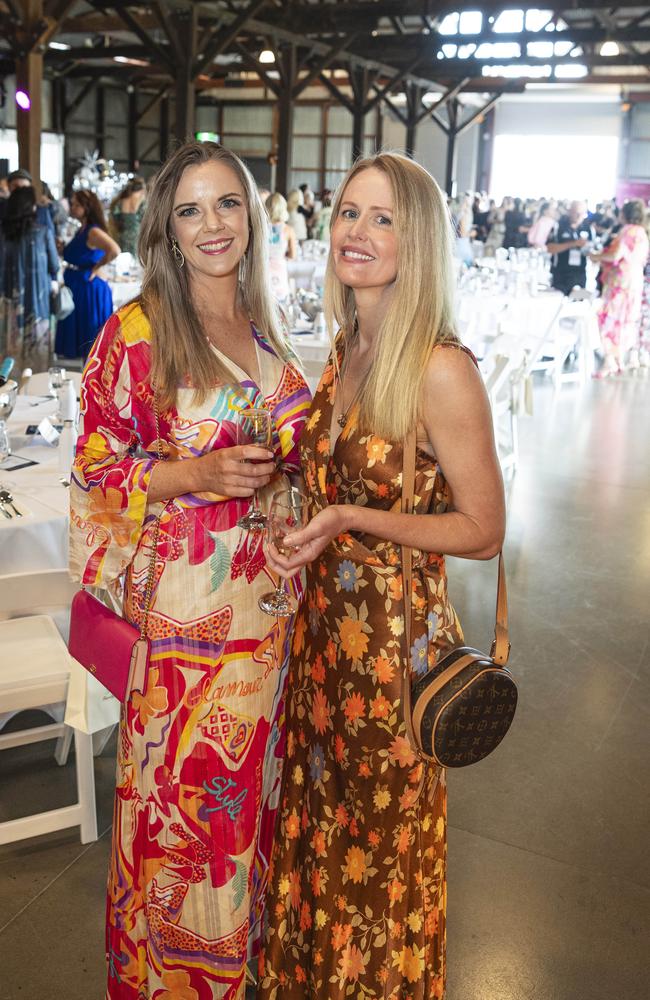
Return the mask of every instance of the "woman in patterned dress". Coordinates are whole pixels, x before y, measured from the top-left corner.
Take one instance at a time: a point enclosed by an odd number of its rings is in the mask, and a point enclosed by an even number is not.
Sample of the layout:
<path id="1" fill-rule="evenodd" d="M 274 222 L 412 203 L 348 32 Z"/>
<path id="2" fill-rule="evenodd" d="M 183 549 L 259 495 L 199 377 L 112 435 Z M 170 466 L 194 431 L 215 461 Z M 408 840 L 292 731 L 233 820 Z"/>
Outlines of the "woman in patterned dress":
<path id="1" fill-rule="evenodd" d="M 482 560 L 499 552 L 504 532 L 504 496 L 486 393 L 472 357 L 459 346 L 452 323 L 451 230 L 442 194 L 430 175 L 414 161 L 386 152 L 355 164 L 334 203 L 326 292 L 327 310 L 340 326 L 337 351 L 323 375 L 300 446 L 311 518 L 306 528 L 286 536 L 289 545 L 299 546 L 291 557 L 269 548 L 269 563 L 286 576 L 307 565 L 306 593 L 294 627 L 287 699 L 287 751 L 267 902 L 268 920 L 261 972 L 260 1000 L 341 1000 L 345 997 L 427 1000 L 444 996 L 446 808 L 444 771 L 420 763 L 408 741 L 399 698 L 405 659 L 400 544 L 414 547 L 413 638 L 408 669 L 418 674 L 432 667 L 436 656 L 463 640 L 458 620 L 448 600 L 443 553 Z M 411 427 L 417 427 L 416 517 L 400 513 L 403 439 Z"/>
<path id="2" fill-rule="evenodd" d="M 625 203 L 622 210 L 624 224 L 607 248 L 599 254 L 594 254 L 591 259 L 602 265 L 603 283 L 598 319 L 604 354 L 603 368 L 593 377 L 603 378 L 620 373 L 629 360 L 632 367 L 638 367 L 641 329 L 644 270 L 648 259 L 649 245 L 648 236 L 645 226 L 645 211 L 643 202 L 638 198 Z"/>
<path id="3" fill-rule="evenodd" d="M 277 308 L 268 293 L 265 214 L 250 174 L 237 157 L 213 143 L 188 143 L 173 154 L 157 175 L 143 222 L 140 247 L 145 269 L 142 295 L 108 320 L 89 356 L 82 387 L 83 422 L 72 484 L 72 568 L 84 583 L 124 594 L 124 615 L 137 625 L 142 620 L 147 575 L 157 516 L 161 516 L 148 632 L 152 648 L 147 689 L 133 692 L 122 709 L 107 914 L 108 1000 L 242 1000 L 248 964 L 258 953 L 271 842 L 284 752 L 284 692 L 288 643 L 285 626 L 259 611 L 258 599 L 272 584 L 259 536 L 236 526 L 257 487 L 263 509 L 299 468 L 298 441 L 309 403 L 309 391 L 287 352 Z M 240 442 L 237 435 L 239 411 L 251 406 L 269 409 L 272 420 L 272 451 Z M 154 394 L 158 402 L 162 461 L 158 463 Z"/>

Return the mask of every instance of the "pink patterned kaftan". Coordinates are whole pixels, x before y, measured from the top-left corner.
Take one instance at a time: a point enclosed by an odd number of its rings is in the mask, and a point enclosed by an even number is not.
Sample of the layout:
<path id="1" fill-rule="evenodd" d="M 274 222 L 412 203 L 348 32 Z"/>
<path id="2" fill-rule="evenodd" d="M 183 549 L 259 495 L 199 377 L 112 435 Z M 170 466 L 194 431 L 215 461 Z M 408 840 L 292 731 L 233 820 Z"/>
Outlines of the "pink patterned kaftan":
<path id="1" fill-rule="evenodd" d="M 122 711 L 107 912 L 108 1000 L 241 1000 L 245 989 L 245 962 L 257 954 L 284 747 L 284 686 L 288 650 L 287 625 L 259 611 L 257 598 L 272 587 L 259 536 L 242 531 L 235 524 L 250 502 L 193 493 L 147 506 L 147 490 L 157 448 L 150 378 L 150 327 L 138 304 L 130 304 L 109 319 L 90 354 L 82 387 L 83 432 L 79 440 L 71 491 L 71 566 L 85 584 L 116 590 L 124 578 L 124 610 L 129 621 L 140 622 L 155 518 L 162 509 L 149 628 L 152 650 L 148 690 L 134 693 Z M 180 388 L 176 409 L 160 414 L 163 449 L 171 459 L 193 457 L 236 444 L 237 411 L 250 405 L 267 407 L 272 413 L 278 475 L 259 495 L 263 509 L 299 466 L 298 442 L 309 404 L 309 391 L 297 369 L 277 358 L 261 334 L 253 329 L 262 384 L 258 386 L 240 370 L 241 387 L 219 387 L 203 405 L 195 405 L 191 388 Z"/>

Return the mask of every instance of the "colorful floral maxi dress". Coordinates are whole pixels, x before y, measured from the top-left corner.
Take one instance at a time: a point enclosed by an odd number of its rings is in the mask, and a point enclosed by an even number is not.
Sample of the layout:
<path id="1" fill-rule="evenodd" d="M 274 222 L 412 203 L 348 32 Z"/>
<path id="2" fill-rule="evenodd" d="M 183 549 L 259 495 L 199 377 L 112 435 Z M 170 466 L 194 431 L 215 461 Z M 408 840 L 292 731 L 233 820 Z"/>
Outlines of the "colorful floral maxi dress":
<path id="1" fill-rule="evenodd" d="M 626 224 L 606 251 L 614 257 L 603 270 L 603 284 L 601 305 L 598 314 L 601 337 L 622 352 L 639 347 L 642 298 L 644 279 L 644 269 L 648 256 L 648 236 L 641 225 Z"/>
<path id="2" fill-rule="evenodd" d="M 286 625 L 260 612 L 257 601 L 273 582 L 266 568 L 260 537 L 238 529 L 236 522 L 250 502 L 193 493 L 147 507 L 147 489 L 156 454 L 156 432 L 150 379 L 150 329 L 139 306 L 132 303 L 110 319 L 93 348 L 85 371 L 82 395 L 83 424 L 71 490 L 72 568 L 86 584 L 112 588 L 125 573 L 125 615 L 140 623 L 156 515 L 162 510 L 155 566 L 155 585 L 148 630 L 152 643 L 148 690 L 134 693 L 123 710 L 119 734 L 117 779 L 107 913 L 108 999 L 113 1000 L 239 1000 L 244 996 L 245 961 L 258 953 L 270 851 L 284 751 L 284 692 L 288 646 Z M 161 414 L 162 447 L 170 458 L 194 457 L 235 443 L 237 410 L 251 405 L 268 407 L 272 414 L 278 476 L 260 495 L 262 507 L 298 466 L 298 441 L 309 402 L 309 393 L 298 370 L 278 359 L 259 333 L 254 332 L 262 385 L 258 386 L 241 372 L 241 388 L 223 387 L 202 405 L 195 405 L 191 388 L 180 388 L 177 408 Z"/>
<path id="3" fill-rule="evenodd" d="M 287 752 L 267 903 L 268 923 L 262 962 L 260 1000 L 340 1000 L 345 997 L 426 1000 L 445 995 L 446 791 L 443 771 L 418 763 L 407 738 L 400 703 L 403 662 L 404 620 L 399 547 L 376 537 L 343 535 L 308 568 L 306 593 L 294 629 L 287 698 Z M 384 510 L 400 510 L 402 445 L 359 433 L 354 408 L 332 454 L 329 441 L 334 378 L 330 362 L 319 387 L 300 447 L 312 515 L 329 503 L 352 503 Z M 443 557 L 415 551 L 414 558 L 413 637 L 409 666 L 419 674 L 433 665 L 434 650 L 440 652 L 463 641 L 458 620 L 448 600 Z M 433 459 L 418 450 L 415 509 L 418 514 L 443 513 L 449 502 L 447 485 Z"/>

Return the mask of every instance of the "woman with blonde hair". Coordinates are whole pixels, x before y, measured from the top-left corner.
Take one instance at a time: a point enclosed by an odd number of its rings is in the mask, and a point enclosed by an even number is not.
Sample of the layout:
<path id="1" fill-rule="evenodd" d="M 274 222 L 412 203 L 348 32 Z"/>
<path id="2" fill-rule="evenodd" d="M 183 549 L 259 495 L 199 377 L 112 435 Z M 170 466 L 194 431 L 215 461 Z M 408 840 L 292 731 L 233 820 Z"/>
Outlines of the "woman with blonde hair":
<path id="1" fill-rule="evenodd" d="M 267 198 L 265 205 L 270 220 L 269 233 L 269 271 L 272 291 L 278 301 L 284 301 L 290 294 L 287 260 L 297 258 L 297 242 L 294 230 L 287 224 L 288 214 L 286 201 L 281 193 L 275 192 Z"/>
<path id="2" fill-rule="evenodd" d="M 119 310 L 105 325 L 89 357 L 82 383 L 82 423 L 71 489 L 71 568 L 83 583 L 124 595 L 124 617 L 137 625 L 146 618 L 151 650 L 147 689 L 130 693 L 122 711 L 107 914 L 108 1000 L 187 996 L 244 1000 L 247 961 L 257 955 L 284 745 L 283 702 L 288 643 L 285 625 L 262 613 L 257 602 L 270 585 L 260 535 L 237 526 L 258 489 L 262 509 L 299 467 L 297 444 L 309 401 L 306 384 L 289 359 L 278 310 L 268 290 L 266 216 L 247 168 L 233 153 L 213 143 L 190 142 L 173 153 L 155 178 L 139 235 L 144 277 L 141 298 Z M 270 448 L 250 443 L 250 408 L 268 414 Z"/>
<path id="3" fill-rule="evenodd" d="M 295 232 L 296 239 L 300 242 L 304 241 L 307 237 L 307 228 L 305 216 L 299 209 L 304 206 L 304 199 L 302 191 L 298 189 L 292 189 L 287 196 L 288 223 Z"/>
<path id="4" fill-rule="evenodd" d="M 285 556 L 269 546 L 268 561 L 285 577 L 307 566 L 307 590 L 294 628 L 287 697 L 287 749 L 273 859 L 259 1000 L 341 1000 L 347 996 L 423 1000 L 443 997 L 445 981 L 445 908 L 446 796 L 444 771 L 419 762 L 409 742 L 400 700 L 403 669 L 419 675 L 432 667 L 437 656 L 463 641 L 458 619 L 448 599 L 443 553 L 483 560 L 499 552 L 504 532 L 504 496 L 487 397 L 473 357 L 458 343 L 453 322 L 452 233 L 444 199 L 433 178 L 417 163 L 393 152 L 358 160 L 345 179 L 334 203 L 325 296 L 327 316 L 340 327 L 335 350 L 314 399 L 301 448 L 310 519 L 306 527 L 286 535 Z M 401 513 L 403 441 L 412 429 L 416 430 L 415 515 Z M 413 547 L 412 648 L 405 649 L 400 545 Z"/>

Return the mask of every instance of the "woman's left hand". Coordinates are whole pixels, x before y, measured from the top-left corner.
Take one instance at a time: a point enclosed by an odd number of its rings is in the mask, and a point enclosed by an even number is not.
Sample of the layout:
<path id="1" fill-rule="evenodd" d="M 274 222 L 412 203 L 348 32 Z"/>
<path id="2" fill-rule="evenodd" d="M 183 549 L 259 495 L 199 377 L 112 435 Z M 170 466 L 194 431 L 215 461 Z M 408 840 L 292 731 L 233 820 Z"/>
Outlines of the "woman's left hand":
<path id="1" fill-rule="evenodd" d="M 349 528 L 345 505 L 332 505 L 318 512 L 306 526 L 297 531 L 293 531 L 285 536 L 285 546 L 296 547 L 296 551 L 288 556 L 281 555 L 273 544 L 267 541 L 264 546 L 268 565 L 274 572 L 283 577 L 291 577 L 319 556 L 331 541 Z"/>

